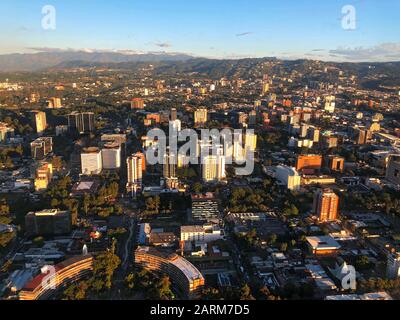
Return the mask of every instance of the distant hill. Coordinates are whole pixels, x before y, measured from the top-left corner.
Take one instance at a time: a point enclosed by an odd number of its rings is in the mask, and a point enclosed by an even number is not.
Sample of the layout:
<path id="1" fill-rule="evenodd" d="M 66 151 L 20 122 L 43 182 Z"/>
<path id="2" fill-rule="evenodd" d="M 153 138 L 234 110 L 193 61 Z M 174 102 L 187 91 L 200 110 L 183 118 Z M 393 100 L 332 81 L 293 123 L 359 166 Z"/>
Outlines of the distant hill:
<path id="1" fill-rule="evenodd" d="M 74 51 L 66 51 L 64 52 L 43 52 L 28 54 L 14 54 L 0 55 L 0 72 L 27 71 L 37 71 L 53 67 L 64 64 L 68 66 L 68 63 L 76 61 L 94 64 L 111 63 L 145 62 L 170 61 L 183 61 L 194 58 L 186 54 L 158 52 L 152 53 L 131 53 L 127 54 L 115 52 L 96 52 Z"/>

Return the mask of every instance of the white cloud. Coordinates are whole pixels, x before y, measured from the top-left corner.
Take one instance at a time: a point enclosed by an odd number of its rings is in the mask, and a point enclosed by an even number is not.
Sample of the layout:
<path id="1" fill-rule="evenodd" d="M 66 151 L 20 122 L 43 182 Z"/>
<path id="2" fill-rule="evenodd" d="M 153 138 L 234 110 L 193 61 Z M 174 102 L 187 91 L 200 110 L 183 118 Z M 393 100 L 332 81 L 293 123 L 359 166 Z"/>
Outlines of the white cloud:
<path id="1" fill-rule="evenodd" d="M 371 47 L 340 48 L 328 51 L 330 54 L 339 59 L 347 61 L 362 62 L 380 62 L 389 61 L 400 60 L 400 43 L 384 43 Z"/>

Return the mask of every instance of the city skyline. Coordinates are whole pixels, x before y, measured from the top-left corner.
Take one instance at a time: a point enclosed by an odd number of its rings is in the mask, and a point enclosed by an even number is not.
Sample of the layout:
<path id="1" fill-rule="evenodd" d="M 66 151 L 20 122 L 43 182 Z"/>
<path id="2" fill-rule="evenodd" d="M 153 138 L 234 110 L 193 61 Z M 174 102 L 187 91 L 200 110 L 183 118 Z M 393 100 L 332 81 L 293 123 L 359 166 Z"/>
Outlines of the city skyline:
<path id="1" fill-rule="evenodd" d="M 400 9 L 400 3 L 390 0 L 383 3 L 374 0 L 368 1 L 332 1 L 320 3 L 304 0 L 293 3 L 288 7 L 286 2 L 253 0 L 250 6 L 247 2 L 235 0 L 229 4 L 206 1 L 201 4 L 187 3 L 180 0 L 166 3 L 160 1 L 134 2 L 120 0 L 107 3 L 54 1 L 50 3 L 35 0 L 28 3 L 21 1 L 4 1 L 0 4 L 1 12 L 9 12 L 0 22 L 2 29 L 0 54 L 22 53 L 78 51 L 99 52 L 119 52 L 127 54 L 150 52 L 183 53 L 198 57 L 225 59 L 232 59 L 273 56 L 284 59 L 293 59 L 304 58 L 316 60 L 357 62 L 364 61 L 376 62 L 400 60 L 400 45 L 396 17 L 396 8 Z M 56 14 L 56 30 L 44 30 L 41 25 L 43 17 L 42 8 L 48 5 L 54 6 Z M 343 8 L 350 5 L 355 8 L 355 28 L 343 28 L 343 20 L 349 14 Z"/>

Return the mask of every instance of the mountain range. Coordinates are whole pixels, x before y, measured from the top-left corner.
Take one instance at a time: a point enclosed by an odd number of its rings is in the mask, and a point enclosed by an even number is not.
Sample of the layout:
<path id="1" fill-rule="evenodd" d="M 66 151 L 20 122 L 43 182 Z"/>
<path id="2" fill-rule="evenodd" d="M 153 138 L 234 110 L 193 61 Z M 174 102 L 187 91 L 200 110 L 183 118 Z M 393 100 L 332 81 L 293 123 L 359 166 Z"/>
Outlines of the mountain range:
<path id="1" fill-rule="evenodd" d="M 61 64 L 77 61 L 95 64 L 108 63 L 127 63 L 148 62 L 171 61 L 185 61 L 194 57 L 186 54 L 176 53 L 156 52 L 140 53 L 106 52 L 70 51 L 60 51 L 58 52 L 45 52 L 18 54 L 10 54 L 0 55 L 0 72 L 33 71 L 37 71 L 50 68 L 55 67 Z"/>

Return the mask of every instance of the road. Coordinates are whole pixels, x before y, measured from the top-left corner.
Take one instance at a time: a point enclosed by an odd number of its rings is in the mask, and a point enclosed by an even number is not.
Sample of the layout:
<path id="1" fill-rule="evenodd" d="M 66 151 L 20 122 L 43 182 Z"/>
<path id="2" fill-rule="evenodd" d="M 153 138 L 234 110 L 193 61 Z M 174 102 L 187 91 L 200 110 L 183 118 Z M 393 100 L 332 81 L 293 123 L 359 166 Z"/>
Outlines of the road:
<path id="1" fill-rule="evenodd" d="M 133 251 L 135 236 L 136 219 L 134 217 L 130 217 L 129 237 L 128 238 L 125 244 L 124 251 L 124 253 L 122 265 L 123 270 L 126 272 L 129 266 L 129 258 L 134 256 L 132 251 Z"/>

